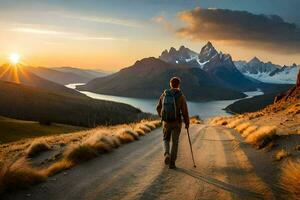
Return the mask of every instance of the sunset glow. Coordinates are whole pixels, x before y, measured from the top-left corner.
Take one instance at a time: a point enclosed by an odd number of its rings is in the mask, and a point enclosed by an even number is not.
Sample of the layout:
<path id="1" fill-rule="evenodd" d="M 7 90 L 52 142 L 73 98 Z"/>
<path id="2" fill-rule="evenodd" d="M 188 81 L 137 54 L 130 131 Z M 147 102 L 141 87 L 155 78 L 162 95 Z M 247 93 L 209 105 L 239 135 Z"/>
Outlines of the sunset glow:
<path id="1" fill-rule="evenodd" d="M 14 65 L 18 64 L 20 61 L 20 55 L 16 53 L 12 53 L 9 57 L 10 63 Z"/>
<path id="2" fill-rule="evenodd" d="M 251 1 L 247 5 L 247 7 L 237 6 L 234 0 L 216 1 L 194 1 L 188 0 L 184 2 L 177 0 L 172 3 L 154 3 L 150 1 L 127 1 L 115 0 L 113 4 L 109 1 L 76 1 L 69 3 L 62 1 L 50 1 L 46 0 L 41 3 L 34 1 L 1 1 L 0 15 L 0 53 L 0 64 L 7 62 L 7 53 L 13 51 L 26 52 L 26 61 L 29 65 L 50 67 L 61 66 L 69 66 L 85 68 L 94 68 L 110 71 L 115 71 L 134 64 L 136 60 L 151 56 L 158 57 L 163 50 L 171 47 L 178 48 L 182 45 L 186 46 L 199 53 L 202 47 L 209 39 L 220 51 L 231 54 L 234 60 L 244 60 L 248 61 L 255 56 L 266 62 L 270 61 L 282 65 L 300 64 L 300 38 L 297 33 L 300 17 L 290 13 L 297 13 L 297 6 L 289 6 L 283 1 L 274 2 L 269 0 L 265 1 L 263 6 Z M 15 63 L 19 62 L 20 56 L 14 53 L 10 62 Z M 259 17 L 266 23 L 261 25 L 251 18 Z M 243 25 L 249 22 L 253 22 L 249 32 Z M 226 20 L 226 25 L 222 23 L 216 16 Z M 261 17 L 275 15 L 279 17 Z M 278 32 L 270 34 L 273 30 Z M 242 11 L 247 12 L 244 16 Z M 231 14 L 236 17 L 230 18 Z"/>

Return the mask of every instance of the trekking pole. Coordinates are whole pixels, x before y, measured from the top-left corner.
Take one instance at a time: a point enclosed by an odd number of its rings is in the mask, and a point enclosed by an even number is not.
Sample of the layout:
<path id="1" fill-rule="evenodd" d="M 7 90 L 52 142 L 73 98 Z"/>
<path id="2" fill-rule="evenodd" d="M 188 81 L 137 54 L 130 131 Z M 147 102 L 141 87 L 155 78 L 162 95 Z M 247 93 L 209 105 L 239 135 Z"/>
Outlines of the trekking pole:
<path id="1" fill-rule="evenodd" d="M 193 153 L 192 146 L 190 138 L 189 130 L 187 127 L 187 133 L 190 147 L 192 158 L 194 166 L 194 168 L 196 168 L 195 161 L 194 162 L 194 157 Z"/>

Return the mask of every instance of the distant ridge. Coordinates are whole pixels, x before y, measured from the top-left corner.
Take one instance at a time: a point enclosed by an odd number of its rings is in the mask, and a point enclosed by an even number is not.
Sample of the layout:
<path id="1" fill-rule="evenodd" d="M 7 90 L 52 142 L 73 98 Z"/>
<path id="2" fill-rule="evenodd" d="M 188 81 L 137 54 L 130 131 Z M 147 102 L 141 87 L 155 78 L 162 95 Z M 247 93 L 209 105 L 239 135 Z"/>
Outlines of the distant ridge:
<path id="1" fill-rule="evenodd" d="M 125 68 L 114 74 L 101 78 L 94 79 L 85 85 L 76 87 L 79 89 L 104 94 L 122 96 L 142 98 L 157 98 L 160 96 L 164 89 L 169 88 L 169 81 L 172 76 L 179 76 L 182 80 L 182 90 L 189 100 L 199 101 L 204 100 L 210 100 L 233 99 L 245 97 L 245 95 L 237 91 L 223 87 L 215 83 L 215 82 L 206 72 L 199 68 L 192 68 L 185 66 L 187 65 L 172 64 L 156 58 L 151 57 L 149 58 L 145 58 L 137 62 L 132 66 Z"/>

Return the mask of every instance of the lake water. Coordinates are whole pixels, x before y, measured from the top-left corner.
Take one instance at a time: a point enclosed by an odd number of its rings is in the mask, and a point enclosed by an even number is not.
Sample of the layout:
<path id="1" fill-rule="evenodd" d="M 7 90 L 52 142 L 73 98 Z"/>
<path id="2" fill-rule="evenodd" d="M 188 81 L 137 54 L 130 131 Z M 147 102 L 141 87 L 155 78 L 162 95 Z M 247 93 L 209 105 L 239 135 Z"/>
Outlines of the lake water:
<path id="1" fill-rule="evenodd" d="M 237 100 L 223 100 L 219 101 L 197 102 L 188 102 L 188 104 L 189 112 L 191 116 L 196 115 L 200 115 L 198 116 L 202 119 L 206 119 L 214 116 L 223 115 L 231 115 L 224 111 L 223 109 Z M 95 99 L 99 99 L 125 103 L 133 106 L 142 110 L 142 111 L 156 114 L 156 105 L 158 101 L 157 99 L 143 99 L 123 97 L 107 95 L 93 93 L 93 92 L 82 91 L 78 91 L 90 97 Z M 259 91 L 251 92 L 246 92 L 244 93 L 249 96 L 247 98 L 263 94 L 263 92 Z M 81 83 L 77 83 L 75 84 L 70 84 L 65 86 L 72 89 L 75 89 L 76 85 L 84 85 Z"/>

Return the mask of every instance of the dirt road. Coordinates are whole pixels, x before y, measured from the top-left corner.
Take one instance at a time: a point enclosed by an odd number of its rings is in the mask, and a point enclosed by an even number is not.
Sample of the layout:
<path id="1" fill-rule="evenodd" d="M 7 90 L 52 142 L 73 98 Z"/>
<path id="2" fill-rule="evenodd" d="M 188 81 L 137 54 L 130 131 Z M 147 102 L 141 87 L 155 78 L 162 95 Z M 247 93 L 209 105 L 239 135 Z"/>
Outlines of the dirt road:
<path id="1" fill-rule="evenodd" d="M 244 144 L 238 135 L 226 128 L 201 125 L 194 125 L 190 130 L 197 168 L 193 168 L 186 131 L 182 131 L 177 165 L 178 169 L 170 170 L 163 163 L 162 129 L 158 129 L 137 141 L 126 145 L 110 153 L 60 174 L 50 178 L 47 182 L 36 186 L 31 189 L 6 196 L 5 199 L 42 199 L 69 200 L 84 199 L 88 200 L 111 199 L 170 199 L 174 200 L 193 199 L 280 199 L 275 183 L 276 177 L 272 170 L 270 158 L 264 156 L 264 152 L 259 152 Z"/>

